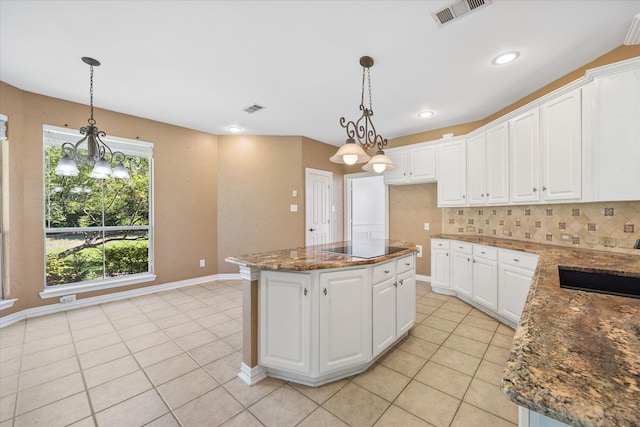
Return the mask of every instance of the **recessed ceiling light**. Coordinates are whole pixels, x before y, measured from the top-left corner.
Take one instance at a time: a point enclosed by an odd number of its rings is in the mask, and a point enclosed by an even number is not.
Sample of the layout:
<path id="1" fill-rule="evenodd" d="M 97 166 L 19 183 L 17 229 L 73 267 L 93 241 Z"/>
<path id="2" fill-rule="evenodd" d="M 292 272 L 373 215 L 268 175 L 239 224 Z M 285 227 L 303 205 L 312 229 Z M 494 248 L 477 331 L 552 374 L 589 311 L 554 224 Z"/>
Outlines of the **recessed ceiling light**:
<path id="1" fill-rule="evenodd" d="M 229 126 L 227 129 L 228 131 L 233 133 L 237 133 L 242 131 L 242 128 L 241 128 L 237 126 Z"/>
<path id="2" fill-rule="evenodd" d="M 512 51 L 514 52 L 510 52 L 502 54 L 496 57 L 492 62 L 493 64 L 497 65 L 501 65 L 509 63 L 513 61 L 518 58 L 520 53 L 516 51 Z"/>
<path id="3" fill-rule="evenodd" d="M 428 118 L 433 116 L 435 114 L 431 111 L 424 111 L 418 114 L 418 116 L 422 118 Z"/>

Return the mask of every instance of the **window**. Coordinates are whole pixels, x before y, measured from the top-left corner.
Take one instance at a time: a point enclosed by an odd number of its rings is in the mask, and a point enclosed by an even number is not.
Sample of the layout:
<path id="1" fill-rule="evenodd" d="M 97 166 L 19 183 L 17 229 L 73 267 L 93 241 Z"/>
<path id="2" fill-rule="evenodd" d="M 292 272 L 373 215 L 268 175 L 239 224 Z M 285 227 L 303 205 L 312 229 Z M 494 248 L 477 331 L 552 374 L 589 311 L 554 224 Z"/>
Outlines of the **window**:
<path id="1" fill-rule="evenodd" d="M 91 165 L 78 165 L 80 172 L 76 177 L 57 176 L 54 169 L 62 155 L 61 145 L 65 142 L 76 143 L 81 137 L 78 131 L 45 126 L 43 131 L 44 147 L 44 180 L 45 208 L 44 229 L 46 244 L 46 283 L 43 297 L 61 295 L 67 293 L 80 292 L 153 280 L 152 221 L 152 144 L 128 139 L 109 137 L 102 138 L 112 150 L 123 152 L 126 156 L 125 165 L 129 171 L 130 179 L 90 179 Z M 56 289 L 60 292 L 47 292 Z M 87 149 L 85 144 L 79 148 Z"/>

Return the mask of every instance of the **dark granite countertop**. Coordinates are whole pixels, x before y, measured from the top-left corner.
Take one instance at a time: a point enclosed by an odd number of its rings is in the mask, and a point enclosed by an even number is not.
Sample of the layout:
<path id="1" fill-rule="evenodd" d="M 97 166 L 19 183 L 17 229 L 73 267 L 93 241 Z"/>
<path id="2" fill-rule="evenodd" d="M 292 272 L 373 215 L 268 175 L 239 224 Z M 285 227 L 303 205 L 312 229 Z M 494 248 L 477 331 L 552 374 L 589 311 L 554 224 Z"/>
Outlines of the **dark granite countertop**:
<path id="1" fill-rule="evenodd" d="M 609 427 L 640 426 L 640 299 L 559 288 L 558 265 L 573 267 L 586 271 L 601 270 L 620 273 L 632 277 L 640 277 L 640 256 L 532 243 L 503 239 L 457 235 L 439 235 L 434 237 L 475 243 L 540 254 L 540 258 L 502 378 L 502 390 L 508 398 L 519 405 L 571 425 L 583 427 L 600 426 Z"/>
<path id="2" fill-rule="evenodd" d="M 402 250 L 391 254 L 379 256 L 372 258 L 362 258 L 355 256 L 345 255 L 329 252 L 333 248 L 349 245 L 352 242 L 335 242 L 329 244 L 269 251 L 228 257 L 224 261 L 259 269 L 293 271 L 305 271 L 373 264 L 414 253 L 416 249 L 415 244 L 410 242 L 394 240 L 376 240 L 375 244 L 403 248 Z"/>

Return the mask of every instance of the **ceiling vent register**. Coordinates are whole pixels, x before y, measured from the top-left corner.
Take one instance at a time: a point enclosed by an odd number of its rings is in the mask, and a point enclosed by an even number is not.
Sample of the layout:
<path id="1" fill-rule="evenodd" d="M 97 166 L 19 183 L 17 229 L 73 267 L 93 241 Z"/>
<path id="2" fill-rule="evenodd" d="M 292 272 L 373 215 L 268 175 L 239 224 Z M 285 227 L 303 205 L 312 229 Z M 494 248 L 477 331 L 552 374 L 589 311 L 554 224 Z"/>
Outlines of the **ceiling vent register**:
<path id="1" fill-rule="evenodd" d="M 472 11 L 476 10 L 482 7 L 490 4 L 492 0 L 461 0 L 431 14 L 439 26 L 440 27 L 449 23 Z"/>
<path id="2" fill-rule="evenodd" d="M 243 111 L 244 111 L 250 114 L 254 113 L 264 108 L 264 107 L 257 104 L 255 104 L 251 106 L 244 109 Z"/>

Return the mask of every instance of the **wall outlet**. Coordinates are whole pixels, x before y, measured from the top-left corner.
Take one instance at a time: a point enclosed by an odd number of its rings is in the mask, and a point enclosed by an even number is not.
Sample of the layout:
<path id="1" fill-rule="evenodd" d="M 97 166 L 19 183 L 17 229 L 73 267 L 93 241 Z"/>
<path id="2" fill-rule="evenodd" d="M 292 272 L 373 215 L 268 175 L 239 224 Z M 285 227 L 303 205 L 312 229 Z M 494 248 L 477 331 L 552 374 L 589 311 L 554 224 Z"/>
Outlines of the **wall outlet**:
<path id="1" fill-rule="evenodd" d="M 587 236 L 585 239 L 586 244 L 597 245 L 599 244 L 599 238 L 596 236 Z"/>
<path id="2" fill-rule="evenodd" d="M 199 266 L 202 268 L 203 267 L 205 267 L 206 263 L 205 264 L 205 259 L 201 259 L 199 262 Z"/>
<path id="3" fill-rule="evenodd" d="M 292 197 L 296 198 L 298 193 L 297 190 L 292 190 Z"/>
<path id="4" fill-rule="evenodd" d="M 609 247 L 616 247 L 617 245 L 617 239 L 612 237 L 600 237 L 600 243 L 602 246 Z"/>
<path id="5" fill-rule="evenodd" d="M 512 235 L 510 230 L 503 230 L 503 235 L 507 236 L 511 236 Z"/>
<path id="6" fill-rule="evenodd" d="M 471 225 L 467 225 L 466 230 L 468 232 L 475 232 L 476 230 L 475 226 Z"/>
<path id="7" fill-rule="evenodd" d="M 297 212 L 298 210 L 298 205 L 296 204 L 291 204 L 290 207 L 290 212 Z"/>
<path id="8" fill-rule="evenodd" d="M 430 224 L 428 223 L 424 223 L 424 230 L 428 231 L 429 229 L 430 231 Z"/>
<path id="9" fill-rule="evenodd" d="M 561 237 L 562 240 L 565 241 L 571 241 L 571 236 L 567 234 L 562 234 Z"/>
<path id="10" fill-rule="evenodd" d="M 61 296 L 59 302 L 62 303 L 70 303 L 76 301 L 76 295 L 74 294 L 70 295 Z"/>
<path id="11" fill-rule="evenodd" d="M 422 257 L 422 245 L 416 245 L 417 251 L 417 255 L 415 256 L 419 257 Z"/>

